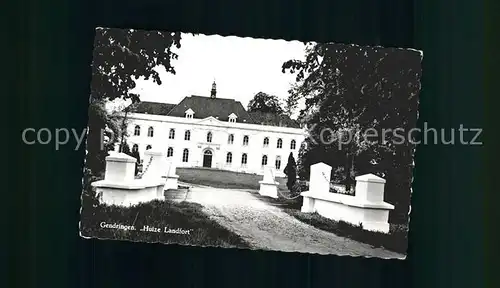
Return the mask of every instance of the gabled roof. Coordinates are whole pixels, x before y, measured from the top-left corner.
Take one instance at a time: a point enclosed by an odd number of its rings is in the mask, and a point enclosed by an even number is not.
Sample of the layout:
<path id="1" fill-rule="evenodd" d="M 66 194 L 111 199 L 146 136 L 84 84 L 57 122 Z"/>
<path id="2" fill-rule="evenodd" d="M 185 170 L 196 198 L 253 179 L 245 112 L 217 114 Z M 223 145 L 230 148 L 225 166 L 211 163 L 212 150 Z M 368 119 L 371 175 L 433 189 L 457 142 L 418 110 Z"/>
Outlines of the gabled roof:
<path id="1" fill-rule="evenodd" d="M 221 121 L 228 121 L 230 113 L 234 113 L 238 118 L 238 122 L 243 123 L 252 123 L 252 119 L 241 103 L 233 99 L 213 98 L 193 95 L 186 97 L 175 107 L 171 110 L 168 116 L 179 117 L 184 117 L 186 109 L 192 109 L 194 112 L 194 119 L 203 119 L 212 116 Z"/>
<path id="2" fill-rule="evenodd" d="M 271 113 L 266 113 L 258 111 L 253 111 L 255 112 L 249 112 L 249 113 L 255 124 L 286 127 L 295 128 L 300 128 L 300 124 L 286 115 L 282 115 Z"/>

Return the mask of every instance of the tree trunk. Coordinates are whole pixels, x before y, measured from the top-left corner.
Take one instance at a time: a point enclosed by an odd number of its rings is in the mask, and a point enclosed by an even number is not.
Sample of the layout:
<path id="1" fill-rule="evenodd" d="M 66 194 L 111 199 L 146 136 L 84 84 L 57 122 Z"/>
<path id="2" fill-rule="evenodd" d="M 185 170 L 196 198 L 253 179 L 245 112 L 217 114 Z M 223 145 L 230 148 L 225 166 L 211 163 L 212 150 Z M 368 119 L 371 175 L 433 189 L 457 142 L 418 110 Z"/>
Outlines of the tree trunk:
<path id="1" fill-rule="evenodd" d="M 119 147 L 119 153 L 122 153 L 123 151 L 124 140 L 123 131 L 122 134 Z"/>
<path id="2" fill-rule="evenodd" d="M 125 125 L 128 111 L 125 111 L 125 114 L 122 120 L 122 124 L 120 128 L 121 128 L 121 136 L 119 148 L 119 153 L 123 153 L 122 148 L 124 144 L 125 131 L 126 131 Z"/>

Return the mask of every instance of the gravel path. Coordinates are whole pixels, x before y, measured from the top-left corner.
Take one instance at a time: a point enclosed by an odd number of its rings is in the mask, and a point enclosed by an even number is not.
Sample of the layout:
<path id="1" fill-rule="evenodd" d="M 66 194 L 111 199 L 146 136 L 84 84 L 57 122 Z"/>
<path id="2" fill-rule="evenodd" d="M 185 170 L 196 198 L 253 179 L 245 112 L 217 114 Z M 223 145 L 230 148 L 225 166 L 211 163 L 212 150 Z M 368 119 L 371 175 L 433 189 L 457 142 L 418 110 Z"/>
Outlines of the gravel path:
<path id="1" fill-rule="evenodd" d="M 387 258 L 403 258 L 403 255 L 380 248 L 374 248 L 367 244 L 362 243 L 315 228 L 296 219 L 278 208 L 258 199 L 245 190 L 221 189 L 198 185 L 189 184 L 191 188 L 187 196 L 186 201 L 198 203 L 204 206 L 205 212 L 224 227 L 235 232 L 248 242 L 252 248 L 257 249 L 325 254 L 348 255 Z"/>

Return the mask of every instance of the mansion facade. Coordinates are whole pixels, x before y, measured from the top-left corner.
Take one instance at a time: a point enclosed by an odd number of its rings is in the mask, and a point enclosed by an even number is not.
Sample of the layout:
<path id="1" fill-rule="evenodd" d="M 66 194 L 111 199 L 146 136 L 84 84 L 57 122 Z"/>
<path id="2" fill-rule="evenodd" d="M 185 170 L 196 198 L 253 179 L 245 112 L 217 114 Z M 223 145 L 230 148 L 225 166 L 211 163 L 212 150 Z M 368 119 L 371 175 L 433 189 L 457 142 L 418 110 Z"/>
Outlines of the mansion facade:
<path id="1" fill-rule="evenodd" d="M 299 147 L 306 136 L 305 130 L 298 123 L 287 116 L 268 113 L 246 111 L 241 103 L 232 99 L 216 98 L 215 82 L 212 88 L 210 97 L 198 96 L 187 96 L 178 104 L 172 104 L 149 102 L 141 102 L 128 115 L 128 133 L 127 142 L 130 148 L 138 151 L 144 164 L 144 151 L 151 149 L 162 152 L 180 167 L 205 167 L 247 173 L 262 174 L 264 166 L 271 166 L 276 168 L 276 176 L 282 176 L 290 151 L 297 160 Z"/>

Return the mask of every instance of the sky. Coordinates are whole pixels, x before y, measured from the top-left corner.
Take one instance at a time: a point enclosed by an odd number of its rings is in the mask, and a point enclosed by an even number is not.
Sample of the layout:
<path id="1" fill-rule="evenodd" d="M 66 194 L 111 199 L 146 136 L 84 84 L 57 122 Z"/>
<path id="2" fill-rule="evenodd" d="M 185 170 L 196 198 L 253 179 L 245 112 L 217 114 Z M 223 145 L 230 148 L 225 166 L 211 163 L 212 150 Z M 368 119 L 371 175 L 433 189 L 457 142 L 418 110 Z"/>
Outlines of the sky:
<path id="1" fill-rule="evenodd" d="M 177 75 L 167 73 L 163 67 L 154 68 L 159 72 L 163 85 L 158 85 L 151 80 L 136 79 L 137 86 L 132 92 L 140 94 L 141 101 L 148 101 L 177 104 L 186 96 L 195 95 L 210 97 L 211 84 L 215 81 L 217 86 L 217 97 L 234 99 L 241 102 L 245 107 L 255 94 L 259 92 L 275 95 L 282 99 L 287 97 L 290 86 L 295 80 L 295 76 L 289 73 L 282 73 L 281 67 L 284 62 L 291 59 L 298 59 L 303 60 L 305 55 L 305 45 L 301 42 L 295 41 L 273 40 L 233 37 L 229 37 L 183 34 L 181 40 L 181 48 L 175 51 L 179 56 L 177 60 L 173 60 L 173 65 Z"/>

